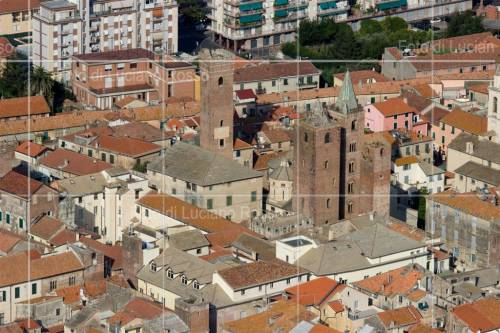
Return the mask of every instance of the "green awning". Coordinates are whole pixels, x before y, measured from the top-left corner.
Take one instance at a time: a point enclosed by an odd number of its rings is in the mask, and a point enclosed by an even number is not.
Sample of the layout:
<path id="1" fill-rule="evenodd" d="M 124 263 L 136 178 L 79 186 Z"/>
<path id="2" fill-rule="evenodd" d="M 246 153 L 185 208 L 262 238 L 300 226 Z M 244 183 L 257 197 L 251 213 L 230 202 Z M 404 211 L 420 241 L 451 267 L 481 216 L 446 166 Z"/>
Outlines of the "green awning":
<path id="1" fill-rule="evenodd" d="M 321 3 L 319 6 L 321 10 L 326 10 L 334 8 L 338 7 L 337 6 L 336 2 L 324 2 L 326 3 Z"/>
<path id="2" fill-rule="evenodd" d="M 407 5 L 407 0 L 396 0 L 394 1 L 389 1 L 383 2 L 376 4 L 377 9 L 381 10 L 385 10 L 397 8 L 402 7 Z"/>
<path id="3" fill-rule="evenodd" d="M 275 13 L 275 17 L 279 18 L 284 17 L 286 17 L 288 14 L 288 10 L 284 9 L 285 10 L 276 10 Z"/>
<path id="4" fill-rule="evenodd" d="M 280 6 L 287 5 L 289 2 L 289 0 L 275 0 L 274 5 L 276 6 Z"/>
<path id="5" fill-rule="evenodd" d="M 252 14 L 254 15 L 249 15 L 240 17 L 240 23 L 249 23 L 261 21 L 262 17 L 262 15 L 260 14 Z"/>
<path id="6" fill-rule="evenodd" d="M 240 11 L 248 11 L 259 10 L 263 8 L 263 6 L 262 2 L 258 2 L 256 3 L 244 4 L 239 6 Z"/>

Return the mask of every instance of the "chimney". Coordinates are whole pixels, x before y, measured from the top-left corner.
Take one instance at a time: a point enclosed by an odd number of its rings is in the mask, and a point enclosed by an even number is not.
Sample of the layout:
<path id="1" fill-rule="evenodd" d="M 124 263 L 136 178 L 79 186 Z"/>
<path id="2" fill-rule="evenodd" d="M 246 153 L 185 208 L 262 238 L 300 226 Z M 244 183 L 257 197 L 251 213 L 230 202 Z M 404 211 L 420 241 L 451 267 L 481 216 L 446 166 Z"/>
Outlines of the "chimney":
<path id="1" fill-rule="evenodd" d="M 474 144 L 471 142 L 466 142 L 466 153 L 469 154 L 473 154 L 474 152 Z"/>
<path id="2" fill-rule="evenodd" d="M 63 164 L 63 168 L 69 165 L 69 160 L 68 159 L 64 159 Z"/>

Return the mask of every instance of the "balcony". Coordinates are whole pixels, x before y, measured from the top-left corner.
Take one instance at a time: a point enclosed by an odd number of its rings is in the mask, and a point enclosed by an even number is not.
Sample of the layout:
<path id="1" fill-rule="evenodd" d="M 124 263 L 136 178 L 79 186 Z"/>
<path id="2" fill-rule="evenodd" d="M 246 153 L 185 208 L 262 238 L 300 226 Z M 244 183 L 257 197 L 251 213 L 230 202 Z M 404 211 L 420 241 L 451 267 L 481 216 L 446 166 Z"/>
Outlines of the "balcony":
<path id="1" fill-rule="evenodd" d="M 275 11 L 275 15 L 273 19 L 275 22 L 294 21 L 300 19 L 306 18 L 306 14 L 303 12 L 288 12 L 288 10 L 284 9 L 281 10 L 277 10 Z"/>
<path id="2" fill-rule="evenodd" d="M 261 14 L 252 14 L 254 15 L 243 16 L 238 19 L 230 20 L 232 19 L 227 18 L 224 20 L 224 24 L 228 27 L 234 29 L 239 29 L 255 27 L 260 26 L 264 24 L 264 20 Z"/>
<path id="3" fill-rule="evenodd" d="M 390 1 L 385 1 L 379 2 L 376 4 L 376 8 L 381 11 L 396 9 L 407 6 L 407 0 L 388 0 Z"/>
<path id="4" fill-rule="evenodd" d="M 257 3 L 261 3 L 265 0 L 250 0 L 246 1 L 240 0 L 224 0 L 225 3 L 230 5 L 233 6 L 238 6 L 242 4 L 250 4 Z"/>
<path id="5" fill-rule="evenodd" d="M 318 83 L 317 81 L 304 81 L 300 82 L 300 80 L 298 84 L 300 90 L 301 89 L 316 88 Z"/>
<path id="6" fill-rule="evenodd" d="M 335 15 L 343 13 L 345 13 L 351 8 L 348 6 L 344 6 L 346 7 L 339 7 L 331 8 L 323 10 L 320 10 L 318 13 L 319 16 L 324 16 Z"/>

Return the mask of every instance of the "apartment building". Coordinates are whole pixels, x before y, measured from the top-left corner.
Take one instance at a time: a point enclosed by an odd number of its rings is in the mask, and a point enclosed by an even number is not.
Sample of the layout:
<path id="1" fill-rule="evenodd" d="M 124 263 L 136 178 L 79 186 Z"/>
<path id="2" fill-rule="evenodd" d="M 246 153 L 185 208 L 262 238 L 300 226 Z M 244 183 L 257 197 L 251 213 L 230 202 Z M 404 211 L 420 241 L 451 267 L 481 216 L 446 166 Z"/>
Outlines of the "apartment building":
<path id="1" fill-rule="evenodd" d="M 122 230 L 126 229 L 135 213 L 134 208 L 134 203 L 148 192 L 148 180 L 136 173 L 119 168 L 113 168 L 98 173 L 61 180 L 56 182 L 58 188 L 66 194 L 61 205 L 65 210 L 65 214 L 60 215 L 67 225 L 74 225 L 101 235 L 104 242 L 114 243 L 122 240 Z"/>
<path id="2" fill-rule="evenodd" d="M 133 98 L 148 103 L 160 103 L 171 97 L 186 97 L 194 100 L 195 94 L 195 70 L 194 66 L 169 56 L 159 56 L 146 49 L 139 48 L 137 49 L 127 49 L 96 53 L 79 54 L 73 56 L 71 76 L 71 84 L 73 91 L 79 102 L 88 107 L 99 109 L 108 109 L 117 105 L 117 103 L 126 97 Z"/>
<path id="3" fill-rule="evenodd" d="M 24 252 L 0 258 L 0 266 L 4 268 L 13 268 L 11 269 L 2 269 L 2 275 L 0 279 L 0 324 L 9 323 L 17 319 L 16 304 L 22 302 L 44 296 L 58 288 L 83 284 L 83 276 L 84 266 L 78 256 L 71 251 L 54 254 L 50 254 L 42 256 L 36 251 L 29 252 Z"/>
<path id="4" fill-rule="evenodd" d="M 5 0 L 0 3 L 0 30 L 2 35 L 27 33 L 31 32 L 30 23 L 33 15 L 39 10 L 40 4 L 39 0 L 18 1 L 16 0 Z"/>
<path id="5" fill-rule="evenodd" d="M 263 175 L 238 163 L 193 145 L 180 142 L 165 151 L 164 157 L 160 157 L 148 164 L 147 169 L 147 176 L 160 192 L 172 195 L 195 206 L 206 209 L 214 213 L 237 222 L 248 220 L 252 217 L 260 215 L 262 210 L 262 197 Z"/>
<path id="6" fill-rule="evenodd" d="M 460 270 L 464 269 L 468 270 L 472 269 L 489 267 L 499 262 L 500 258 L 496 244 L 498 237 L 498 223 L 500 219 L 500 210 L 498 206 L 498 197 L 489 194 L 472 192 L 466 193 L 457 193 L 453 191 L 440 192 L 427 197 L 426 225 L 425 230 L 434 237 L 440 237 L 445 249 L 452 253 L 455 266 Z"/>
<path id="7" fill-rule="evenodd" d="M 21 174 L 14 171 L 10 171 L 0 179 L 0 227 L 21 232 L 25 231 L 29 229 L 28 224 L 35 218 L 43 214 L 52 215 L 56 215 L 58 211 L 59 195 L 56 190 L 36 180 Z"/>
<path id="8" fill-rule="evenodd" d="M 236 51 L 241 50 L 247 50 L 264 47 L 277 46 L 282 43 L 294 41 L 297 29 L 301 20 L 306 19 L 314 20 L 325 17 L 330 17 L 340 21 L 346 19 L 350 8 L 348 1 L 316 0 L 311 1 L 299 0 L 260 0 L 251 2 L 239 0 L 209 0 L 207 4 L 210 11 L 208 15 L 210 22 L 208 28 L 216 39 L 223 45 Z"/>
<path id="9" fill-rule="evenodd" d="M 66 0 L 52 0 L 41 3 L 40 11 L 33 19 L 33 62 L 54 73 L 66 82 L 70 81 L 71 56 L 77 54 L 139 48 L 143 48 L 154 52 L 171 54 L 177 52 L 177 30 L 178 10 L 176 1 L 127 0 L 123 1 L 80 1 L 70 2 Z"/>

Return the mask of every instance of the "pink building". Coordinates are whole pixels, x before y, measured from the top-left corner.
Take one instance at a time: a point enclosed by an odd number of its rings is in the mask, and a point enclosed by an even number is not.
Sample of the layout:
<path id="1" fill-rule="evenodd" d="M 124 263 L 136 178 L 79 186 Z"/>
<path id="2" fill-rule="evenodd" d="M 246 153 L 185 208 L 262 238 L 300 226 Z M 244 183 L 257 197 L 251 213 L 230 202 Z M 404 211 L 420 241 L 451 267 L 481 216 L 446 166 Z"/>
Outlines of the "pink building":
<path id="1" fill-rule="evenodd" d="M 400 129 L 413 130 L 414 124 L 420 122 L 417 110 L 407 104 L 407 100 L 404 98 L 393 98 L 385 101 L 364 106 L 365 116 L 365 127 L 374 132 L 389 131 L 387 130 Z M 424 131 L 425 126 L 419 127 L 422 134 L 426 135 Z"/>

